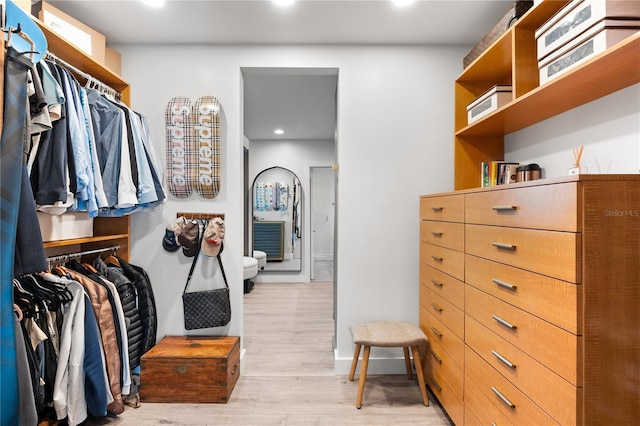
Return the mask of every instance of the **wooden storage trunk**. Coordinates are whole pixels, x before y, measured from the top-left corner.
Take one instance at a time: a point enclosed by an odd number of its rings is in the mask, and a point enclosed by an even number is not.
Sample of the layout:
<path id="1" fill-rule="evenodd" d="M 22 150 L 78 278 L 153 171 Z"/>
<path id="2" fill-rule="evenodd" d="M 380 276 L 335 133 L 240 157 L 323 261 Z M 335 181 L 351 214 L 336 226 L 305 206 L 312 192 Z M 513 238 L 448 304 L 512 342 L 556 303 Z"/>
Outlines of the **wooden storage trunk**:
<path id="1" fill-rule="evenodd" d="M 477 58 L 495 41 L 503 34 L 505 33 L 510 26 L 533 6 L 533 0 L 516 0 L 513 6 L 501 19 L 465 57 L 463 60 L 463 67 L 466 68 Z"/>
<path id="2" fill-rule="evenodd" d="M 188 336 L 167 336 L 141 357 L 141 375 L 140 394 L 142 402 L 189 403 L 227 403 L 240 373 L 240 337 Z"/>

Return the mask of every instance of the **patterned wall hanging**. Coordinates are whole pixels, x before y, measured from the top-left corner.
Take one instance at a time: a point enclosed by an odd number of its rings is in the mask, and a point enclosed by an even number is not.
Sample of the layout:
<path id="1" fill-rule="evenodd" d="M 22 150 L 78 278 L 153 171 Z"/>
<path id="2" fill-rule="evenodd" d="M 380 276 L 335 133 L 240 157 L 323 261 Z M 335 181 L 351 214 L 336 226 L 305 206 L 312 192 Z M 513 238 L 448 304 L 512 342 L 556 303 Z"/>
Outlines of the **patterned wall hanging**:
<path id="1" fill-rule="evenodd" d="M 216 197 L 220 189 L 221 174 L 220 169 L 220 138 L 221 134 L 220 115 L 220 106 L 218 100 L 212 96 L 202 96 L 193 105 L 188 97 L 175 97 L 170 100 L 165 111 L 166 139 L 166 168 L 167 184 L 170 192 L 177 198 L 189 198 L 194 190 L 203 198 L 212 199 Z"/>

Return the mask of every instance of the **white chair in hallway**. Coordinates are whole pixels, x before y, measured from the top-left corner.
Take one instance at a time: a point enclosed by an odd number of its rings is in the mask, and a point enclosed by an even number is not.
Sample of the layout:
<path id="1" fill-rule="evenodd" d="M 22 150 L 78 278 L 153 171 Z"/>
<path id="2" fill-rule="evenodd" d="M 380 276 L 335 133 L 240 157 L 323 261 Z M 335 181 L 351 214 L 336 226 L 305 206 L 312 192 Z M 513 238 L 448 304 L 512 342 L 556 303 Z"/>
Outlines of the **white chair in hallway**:
<path id="1" fill-rule="evenodd" d="M 254 250 L 253 253 L 253 258 L 255 258 L 258 262 L 258 269 L 262 271 L 267 262 L 267 255 L 264 251 Z"/>

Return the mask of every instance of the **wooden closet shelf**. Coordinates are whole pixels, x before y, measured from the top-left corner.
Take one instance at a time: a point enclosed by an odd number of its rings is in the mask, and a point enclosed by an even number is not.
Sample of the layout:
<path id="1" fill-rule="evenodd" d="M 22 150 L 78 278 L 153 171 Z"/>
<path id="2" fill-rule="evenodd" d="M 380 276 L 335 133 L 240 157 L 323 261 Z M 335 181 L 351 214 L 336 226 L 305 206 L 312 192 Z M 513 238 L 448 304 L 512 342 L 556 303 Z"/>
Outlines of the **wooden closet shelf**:
<path id="1" fill-rule="evenodd" d="M 61 247 L 77 244 L 95 243 L 97 242 L 114 241 L 120 239 L 128 239 L 128 234 L 114 234 L 110 235 L 102 236 L 97 236 L 82 238 L 62 240 L 44 242 L 44 248 Z"/>

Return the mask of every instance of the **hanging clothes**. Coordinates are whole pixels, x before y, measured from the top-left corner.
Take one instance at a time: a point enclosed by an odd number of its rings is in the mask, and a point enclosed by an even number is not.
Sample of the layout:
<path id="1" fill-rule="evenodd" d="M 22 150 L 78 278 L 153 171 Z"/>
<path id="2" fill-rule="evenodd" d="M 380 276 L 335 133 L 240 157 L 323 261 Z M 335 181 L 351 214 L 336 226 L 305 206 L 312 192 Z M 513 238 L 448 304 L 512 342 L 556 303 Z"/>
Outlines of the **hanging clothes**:
<path id="1" fill-rule="evenodd" d="M 89 293 L 93 309 L 100 331 L 103 348 L 105 355 L 109 384 L 114 400 L 108 407 L 108 411 L 117 414 L 123 413 L 124 409 L 122 398 L 121 383 L 121 364 L 114 324 L 113 312 L 110 304 L 108 298 L 107 290 L 87 277 L 70 269 L 63 267 L 58 267 L 53 270 L 60 275 L 67 275 L 71 278 L 79 282 L 85 289 Z"/>
<path id="2" fill-rule="evenodd" d="M 4 75 L 4 110 L 2 134 L 0 139 L 1 205 L 0 221 L 2 232 L 1 246 L 0 293 L 0 375 L 0 398 L 3 423 L 10 424 L 19 424 L 19 409 L 17 376 L 16 337 L 14 330 L 14 320 L 12 290 L 14 256 L 21 177 L 22 156 L 26 115 L 27 92 L 26 81 L 29 68 L 28 60 L 9 46 L 6 53 Z"/>
<path id="3" fill-rule="evenodd" d="M 69 211 L 86 211 L 89 217 L 102 216 L 124 216 L 138 211 L 151 210 L 166 200 L 166 194 L 162 186 L 162 174 L 146 122 L 146 118 L 113 98 L 92 88 L 83 88 L 69 70 L 54 61 L 45 60 L 40 67 L 41 74 L 47 76 L 47 84 L 43 84 L 46 99 L 60 100 L 60 93 L 64 99 L 63 110 L 58 119 L 52 122 L 50 130 L 45 130 L 33 146 L 37 151 L 28 153 L 31 164 L 30 177 L 38 209 L 46 213 L 59 214 Z"/>

